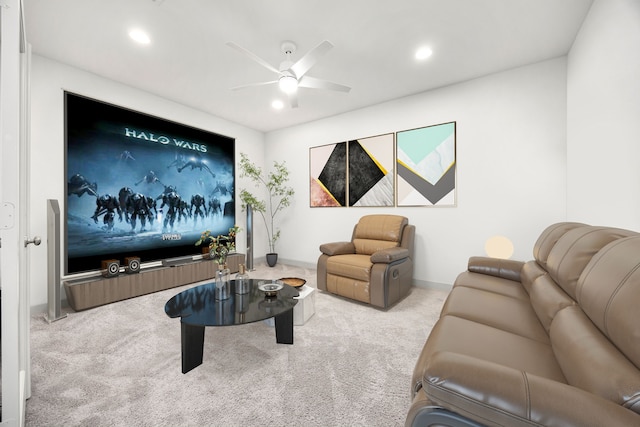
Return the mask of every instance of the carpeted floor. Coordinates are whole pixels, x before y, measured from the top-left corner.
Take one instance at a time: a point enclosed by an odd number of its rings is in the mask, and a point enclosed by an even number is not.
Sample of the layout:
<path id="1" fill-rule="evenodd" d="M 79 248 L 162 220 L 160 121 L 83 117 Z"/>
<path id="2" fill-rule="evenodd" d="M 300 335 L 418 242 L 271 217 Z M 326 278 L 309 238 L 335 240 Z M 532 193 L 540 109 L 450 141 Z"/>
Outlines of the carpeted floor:
<path id="1" fill-rule="evenodd" d="M 181 374 L 180 321 L 164 315 L 164 302 L 188 286 L 168 290 L 77 313 L 70 311 L 67 318 L 48 324 L 43 315 L 33 316 L 31 325 L 32 397 L 27 401 L 26 426 L 271 426 L 402 426 L 410 403 L 410 380 L 415 361 L 440 311 L 447 292 L 414 287 L 410 295 L 386 312 L 323 292 L 316 292 L 315 315 L 304 325 L 294 327 L 294 345 L 276 344 L 274 329 L 264 322 L 238 326 L 206 329 L 203 364 L 185 375 Z M 315 270 L 281 265 L 270 268 L 264 263 L 249 274 L 254 278 L 303 277 L 310 286 L 316 287 Z"/>

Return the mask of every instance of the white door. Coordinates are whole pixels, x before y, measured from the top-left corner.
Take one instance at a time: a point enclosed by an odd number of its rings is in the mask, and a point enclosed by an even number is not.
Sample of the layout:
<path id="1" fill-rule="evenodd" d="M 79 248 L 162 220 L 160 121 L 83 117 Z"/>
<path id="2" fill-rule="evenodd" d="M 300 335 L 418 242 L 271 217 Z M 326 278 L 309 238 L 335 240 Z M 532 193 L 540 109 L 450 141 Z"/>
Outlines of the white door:
<path id="1" fill-rule="evenodd" d="M 25 400 L 30 396 L 29 333 L 29 294 L 26 281 L 27 250 L 25 246 L 28 205 L 26 194 L 27 188 L 26 177 L 28 129 L 28 54 L 23 31 L 21 0 L 3 0 L 0 10 L 0 237 L 0 275 L 2 331 L 1 341 L 2 361 L 2 426 L 18 427 L 24 425 Z"/>

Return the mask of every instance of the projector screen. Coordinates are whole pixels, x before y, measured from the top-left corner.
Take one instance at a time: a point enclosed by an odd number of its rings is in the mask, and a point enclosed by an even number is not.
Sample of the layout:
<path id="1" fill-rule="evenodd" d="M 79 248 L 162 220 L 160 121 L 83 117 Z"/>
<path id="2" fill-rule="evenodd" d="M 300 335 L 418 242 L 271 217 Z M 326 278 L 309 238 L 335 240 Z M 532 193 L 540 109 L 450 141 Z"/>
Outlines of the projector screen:
<path id="1" fill-rule="evenodd" d="M 65 163 L 67 194 L 65 206 L 65 274 L 101 269 L 101 260 L 119 260 L 123 263 L 125 257 L 139 257 L 143 263 L 175 257 L 202 253 L 195 243 L 205 229 L 215 235 L 226 234 L 235 223 L 235 139 L 66 92 L 65 97 Z"/>

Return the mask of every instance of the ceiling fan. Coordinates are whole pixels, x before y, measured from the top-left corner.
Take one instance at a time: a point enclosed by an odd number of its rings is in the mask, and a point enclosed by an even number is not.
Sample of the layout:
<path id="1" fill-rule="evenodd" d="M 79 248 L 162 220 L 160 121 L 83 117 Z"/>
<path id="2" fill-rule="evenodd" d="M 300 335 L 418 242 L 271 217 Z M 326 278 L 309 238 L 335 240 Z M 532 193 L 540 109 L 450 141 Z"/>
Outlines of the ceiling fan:
<path id="1" fill-rule="evenodd" d="M 290 57 L 296 51 L 296 47 L 295 43 L 288 41 L 283 42 L 281 46 L 281 50 L 285 55 L 287 59 L 280 63 L 279 68 L 273 66 L 255 54 L 240 46 L 232 42 L 226 42 L 227 45 L 243 53 L 264 67 L 278 75 L 277 80 L 248 84 L 232 88 L 232 90 L 244 89 L 249 87 L 273 84 L 278 84 L 281 91 L 287 94 L 292 108 L 298 108 L 298 100 L 297 91 L 298 87 L 306 88 L 332 90 L 346 93 L 350 91 L 350 87 L 306 75 L 310 68 L 316 63 L 318 59 L 329 51 L 333 46 L 330 42 L 325 40 L 311 50 L 300 59 L 294 63 Z"/>

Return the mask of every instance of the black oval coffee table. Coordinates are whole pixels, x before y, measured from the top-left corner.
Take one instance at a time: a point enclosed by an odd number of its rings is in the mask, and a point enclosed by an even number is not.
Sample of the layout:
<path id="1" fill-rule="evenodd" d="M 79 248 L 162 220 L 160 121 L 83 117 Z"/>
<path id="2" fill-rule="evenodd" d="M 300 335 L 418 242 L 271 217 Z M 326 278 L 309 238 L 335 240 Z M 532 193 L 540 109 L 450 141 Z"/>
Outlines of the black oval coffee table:
<path id="1" fill-rule="evenodd" d="M 266 297 L 264 292 L 258 289 L 258 283 L 266 279 L 250 279 L 250 291 L 246 294 L 235 294 L 235 280 L 231 280 L 231 297 L 225 300 L 214 300 L 215 282 L 208 283 L 190 288 L 175 295 L 165 305 L 165 313 L 172 318 L 181 317 L 181 334 L 182 374 L 186 373 L 202 364 L 203 357 L 204 331 L 206 326 L 227 326 L 251 323 L 275 317 L 275 330 L 277 343 L 288 344 L 293 344 L 293 309 L 299 300 L 293 298 L 300 294 L 295 288 L 285 284 L 275 297 Z"/>

